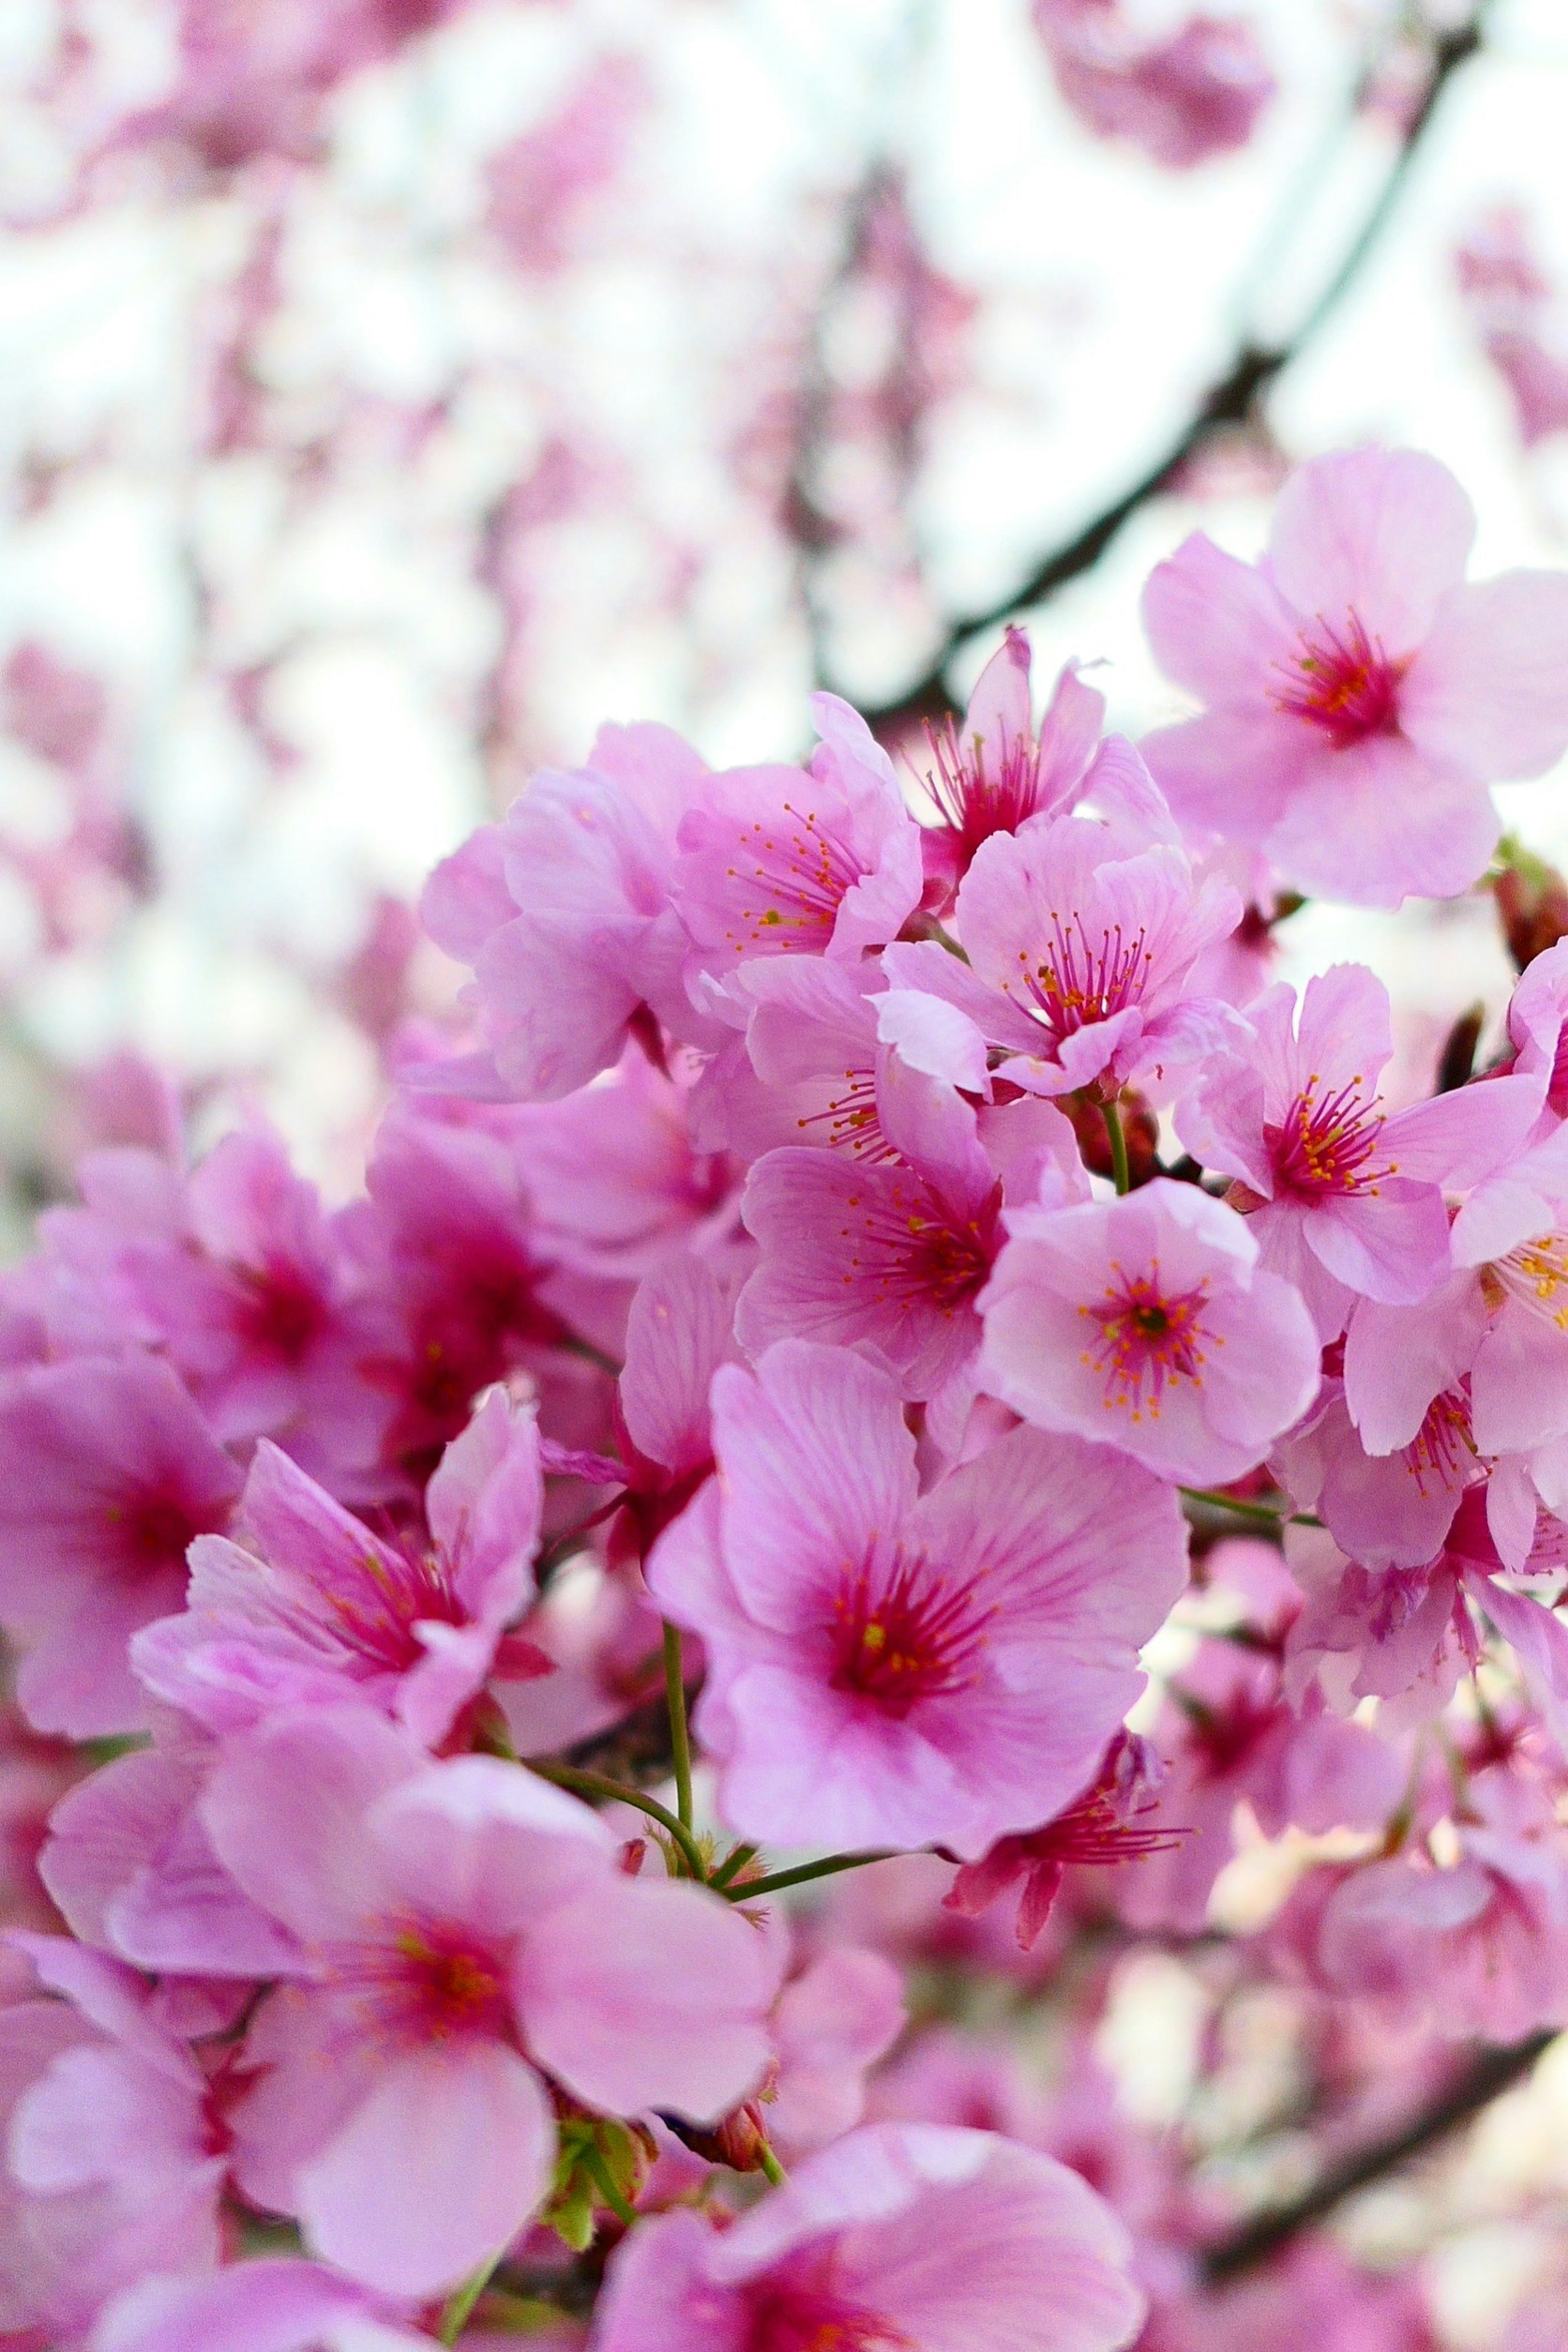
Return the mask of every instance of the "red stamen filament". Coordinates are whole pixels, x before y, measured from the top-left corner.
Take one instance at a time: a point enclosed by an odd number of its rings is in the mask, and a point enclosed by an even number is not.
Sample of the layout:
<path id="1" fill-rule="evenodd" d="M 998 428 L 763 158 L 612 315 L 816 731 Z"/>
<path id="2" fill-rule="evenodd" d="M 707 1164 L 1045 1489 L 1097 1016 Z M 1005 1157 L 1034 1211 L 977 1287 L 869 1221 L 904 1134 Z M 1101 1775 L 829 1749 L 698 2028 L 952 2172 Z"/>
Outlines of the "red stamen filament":
<path id="1" fill-rule="evenodd" d="M 1079 1313 L 1100 1328 L 1080 1360 L 1106 1372 L 1105 1406 L 1109 1411 L 1131 1406 L 1132 1422 L 1159 1418 L 1165 1389 L 1184 1381 L 1199 1381 L 1206 1359 L 1205 1346 L 1224 1346 L 1224 1340 L 1207 1328 L 1202 1318 L 1208 1286 L 1202 1282 L 1180 1294 L 1164 1289 L 1156 1259 L 1147 1273 L 1129 1278 L 1116 1264 L 1102 1301 L 1080 1305 Z"/>
<path id="2" fill-rule="evenodd" d="M 973 1684 L 993 1611 L 978 1604 L 973 1583 L 956 1583 L 931 1570 L 923 1558 L 908 1559 L 898 1551 L 887 1564 L 868 1559 L 846 1576 L 832 1607 L 833 1688 L 858 1693 L 900 1720 L 922 1701 L 952 1696 Z"/>
<path id="3" fill-rule="evenodd" d="M 1359 1074 L 1331 1094 L 1319 1097 L 1321 1079 L 1314 1073 L 1279 1127 L 1265 1126 L 1264 1133 L 1279 1191 L 1310 1202 L 1328 1196 L 1375 1195 L 1382 1179 L 1397 1172 L 1396 1163 L 1375 1161 L 1384 1120 L 1374 1103 L 1360 1092 L 1363 1082 Z"/>
<path id="4" fill-rule="evenodd" d="M 1314 632 L 1303 633 L 1294 659 L 1278 667 L 1286 685 L 1270 698 L 1281 714 L 1306 721 L 1326 733 L 1335 749 L 1347 749 L 1375 735 L 1398 731 L 1398 690 L 1402 667 L 1390 660 L 1379 641 L 1371 637 L 1359 617 L 1352 613 L 1339 633 L 1320 616 Z"/>

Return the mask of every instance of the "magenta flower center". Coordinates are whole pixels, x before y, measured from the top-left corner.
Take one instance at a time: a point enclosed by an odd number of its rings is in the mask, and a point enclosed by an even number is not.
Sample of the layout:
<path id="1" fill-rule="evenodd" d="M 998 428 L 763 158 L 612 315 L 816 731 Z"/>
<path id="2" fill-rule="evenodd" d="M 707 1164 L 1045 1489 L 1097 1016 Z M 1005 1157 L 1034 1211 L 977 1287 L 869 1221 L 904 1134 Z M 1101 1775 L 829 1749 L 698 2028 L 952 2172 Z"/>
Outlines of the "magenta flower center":
<path id="1" fill-rule="evenodd" d="M 745 2352 L 896 2352 L 896 2347 L 908 2346 L 910 2339 L 880 2316 L 830 2292 L 765 2280 L 751 2292 L 750 2330 L 745 2338 Z"/>
<path id="2" fill-rule="evenodd" d="M 320 1594 L 330 1632 L 374 1668 L 404 1674 L 427 1654 L 414 1628 L 424 1621 L 459 1625 L 469 1621 L 455 1591 L 448 1566 L 440 1555 L 367 1547 L 352 1566 L 336 1562 L 330 1588 Z"/>
<path id="3" fill-rule="evenodd" d="M 1320 617 L 1314 630 L 1303 633 L 1291 662 L 1279 666 L 1285 683 L 1271 698 L 1280 713 L 1301 719 L 1322 730 L 1335 749 L 1347 749 L 1375 735 L 1397 732 L 1400 666 L 1389 660 L 1380 643 L 1370 636 L 1360 618 L 1352 613 L 1339 632 Z"/>
<path id="4" fill-rule="evenodd" d="M 282 1259 L 272 1259 L 260 1268 L 237 1265 L 231 1269 L 241 1289 L 235 1319 L 238 1335 L 248 1345 L 289 1365 L 300 1363 L 321 1331 L 326 1317 L 326 1305 L 318 1282 L 303 1268 Z"/>
<path id="5" fill-rule="evenodd" d="M 929 1188 L 912 1183 L 870 1198 L 852 1197 L 846 1203 L 857 1220 L 845 1237 L 853 1244 L 849 1263 L 855 1278 L 874 1291 L 879 1303 L 903 1302 L 951 1315 L 967 1307 L 989 1277 L 994 1237 L 994 1213 L 978 1220 L 957 1220 Z"/>
<path id="6" fill-rule="evenodd" d="M 1015 833 L 1040 806 L 1040 754 L 1038 745 L 1028 738 L 1003 737 L 994 756 L 988 756 L 984 739 L 972 735 L 966 747 L 961 741 L 954 722 L 950 719 L 942 730 L 926 730 L 935 766 L 924 778 L 945 829 L 957 835 L 966 866 L 984 841 L 998 833 Z"/>
<path id="7" fill-rule="evenodd" d="M 1332 1093 L 1320 1096 L 1321 1078 L 1314 1073 L 1279 1126 L 1266 1125 L 1263 1136 L 1269 1151 L 1279 1191 L 1311 1202 L 1325 1197 L 1375 1194 L 1381 1179 L 1396 1172 L 1395 1162 L 1378 1163 L 1376 1157 L 1384 1120 L 1374 1105 L 1359 1091 L 1363 1082 L 1359 1075 Z"/>
<path id="8" fill-rule="evenodd" d="M 1080 1304 L 1079 1314 L 1097 1328 L 1080 1360 L 1104 1370 L 1106 1409 L 1131 1409 L 1132 1421 L 1159 1418 L 1165 1389 L 1184 1381 L 1198 1381 L 1205 1360 L 1205 1344 L 1224 1345 L 1203 1322 L 1208 1286 L 1205 1281 L 1180 1292 L 1163 1282 L 1157 1258 L 1147 1272 L 1130 1277 L 1115 1264 L 1102 1300 Z"/>
<path id="9" fill-rule="evenodd" d="M 116 1538 L 121 1565 L 133 1573 L 179 1565 L 184 1559 L 189 1545 L 204 1528 L 179 1497 L 165 1491 L 153 1490 L 133 1495 L 119 1504 L 110 1506 L 106 1515 Z"/>
<path id="10" fill-rule="evenodd" d="M 862 869 L 846 846 L 812 811 L 801 812 L 786 802 L 777 820 L 754 820 L 743 828 L 727 878 L 742 888 L 754 885 L 758 901 L 739 909 L 745 930 L 726 933 L 728 943 L 739 951 L 754 946 L 819 952 L 830 940 L 844 894 L 862 878 Z"/>
<path id="11" fill-rule="evenodd" d="M 953 1695 L 973 1685 L 983 1650 L 985 1632 L 994 1612 L 979 1605 L 973 1585 L 956 1583 L 933 1571 L 923 1558 L 908 1559 L 900 1551 L 886 1565 L 868 1560 L 846 1576 L 833 1604 L 831 1635 L 834 1656 L 832 1687 L 865 1697 L 899 1720 L 922 1701 Z"/>
<path id="12" fill-rule="evenodd" d="M 334 1957 L 331 1979 L 355 1995 L 384 2035 L 400 2043 L 419 2046 L 462 2038 L 507 2036 L 511 2026 L 505 1961 L 465 1926 L 448 1922 L 409 1919 L 385 1922 L 384 1939 Z"/>
<path id="13" fill-rule="evenodd" d="M 1079 914 L 1064 919 L 1053 910 L 1051 940 L 1046 954 L 1033 965 L 1026 950 L 1018 951 L 1026 1010 L 1058 1039 L 1100 1023 L 1140 1002 L 1153 961 L 1142 928 L 1129 939 L 1119 923 L 1106 928 L 1097 937 Z"/>

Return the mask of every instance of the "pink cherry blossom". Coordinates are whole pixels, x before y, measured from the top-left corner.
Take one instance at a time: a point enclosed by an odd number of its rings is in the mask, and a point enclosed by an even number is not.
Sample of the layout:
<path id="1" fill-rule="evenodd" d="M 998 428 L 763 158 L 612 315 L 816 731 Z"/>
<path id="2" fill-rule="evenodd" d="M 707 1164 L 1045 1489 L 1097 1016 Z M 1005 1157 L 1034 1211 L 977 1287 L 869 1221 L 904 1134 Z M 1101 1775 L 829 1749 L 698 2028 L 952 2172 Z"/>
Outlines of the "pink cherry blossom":
<path id="1" fill-rule="evenodd" d="M 1393 1052 L 1387 990 L 1366 968 L 1344 963 L 1309 982 L 1300 1003 L 1287 983 L 1267 991 L 1247 1011 L 1252 1038 L 1215 1054 L 1175 1114 L 1180 1138 L 1203 1164 L 1234 1178 L 1265 1268 L 1297 1285 L 1325 1342 L 1337 1337 L 1356 1296 L 1407 1306 L 1429 1297 L 1449 1268 L 1448 1222 L 1441 1187 L 1477 1181 L 1521 1141 L 1534 1119 L 1540 1096 L 1528 1076 L 1467 1087 L 1390 1115 L 1379 1097 L 1376 1081 Z"/>
<path id="2" fill-rule="evenodd" d="M 679 978 L 687 940 L 669 898 L 675 830 L 682 809 L 706 772 L 698 755 L 668 728 L 643 725 L 602 730 L 584 770 L 538 773 L 500 825 L 482 828 L 433 874 L 421 902 L 424 920 L 438 945 L 476 971 L 472 992 L 486 1045 L 473 1063 L 431 1073 L 440 1084 L 525 1099 L 559 1099 L 619 1060 L 632 1024 L 649 1012 L 679 1027 L 690 1024 Z"/>
<path id="3" fill-rule="evenodd" d="M 920 832 L 906 810 L 890 762 L 858 714 L 834 696 L 817 695 L 813 709 L 822 740 L 807 772 L 773 767 L 732 771 L 702 779 L 679 823 L 674 902 L 694 944 L 689 973 L 724 973 L 743 961 L 776 953 L 819 953 L 849 962 L 893 940 L 920 902 L 922 887 Z"/>
<path id="4" fill-rule="evenodd" d="M 0 1448 L 8 1468 L 0 1494 L 0 1620 L 24 1647 L 16 1690 L 23 1707 L 37 1727 L 84 1738 L 137 1729 L 145 1720 L 145 1699 L 129 1669 L 125 1645 L 138 1628 L 178 1607 L 184 1594 L 186 1549 L 197 1535 L 224 1528 L 239 1489 L 240 1475 L 165 1363 L 134 1354 L 119 1360 L 86 1358 L 21 1371 L 0 1385 Z"/>
<path id="5" fill-rule="evenodd" d="M 1201 953 L 1233 929 L 1242 912 L 1236 892 L 1217 878 L 1195 888 L 1189 858 L 1171 843 L 1129 841 L 1122 827 L 1073 816 L 1027 827 L 1020 835 L 994 834 L 977 852 L 959 891 L 951 926 L 968 956 L 967 967 L 933 942 L 895 946 L 883 961 L 896 986 L 939 996 L 968 1015 L 990 1045 L 1006 1054 L 1005 1076 L 1028 1090 L 1050 1097 L 1101 1083 L 1113 1092 L 1142 1073 L 1185 1062 L 1223 1037 L 1227 1012 L 1188 994 L 1187 980 Z"/>
<path id="6" fill-rule="evenodd" d="M 251 1464 L 239 1520 L 255 1553 L 223 1537 L 203 1537 L 191 1549 L 191 1585 L 185 1612 L 145 1629 L 132 1645 L 133 1667 L 153 1692 L 218 1733 L 247 1727 L 278 1706 L 362 1695 L 382 1704 L 426 1746 L 436 1746 L 490 1673 L 546 1672 L 550 1662 L 504 1634 L 531 1597 L 542 1498 L 538 1444 L 532 1420 L 493 1391 L 466 1432 L 447 1449 L 426 1491 L 429 1541 L 411 1533 L 399 1543 L 382 1539 L 335 1503 L 280 1453 L 263 1443 Z"/>
<path id="7" fill-rule="evenodd" d="M 1344 1552 L 1370 1566 L 1418 1567 L 1440 1551 L 1466 1489 L 1487 1474 L 1472 1433 L 1469 1400 L 1462 1386 L 1444 1389 L 1433 1397 L 1411 1441 L 1378 1454 L 1368 1451 L 1350 1419 L 1342 1382 L 1328 1381 L 1309 1419 L 1279 1443 L 1271 1457 L 1300 1508 L 1321 1515 Z M 1421 1309 L 1369 1310 L 1415 1318 Z"/>
<path id="8" fill-rule="evenodd" d="M 718 1762 L 722 1814 L 743 1835 L 789 1845 L 812 1838 L 844 1846 L 942 1843 L 973 1857 L 1007 1832 L 1031 1828 L 1079 1792 L 1140 1685 L 1134 1653 L 1182 1587 L 1185 1547 L 1173 1498 L 1144 1473 L 1073 1442 L 1018 1430 L 921 1496 L 897 1386 L 882 1370 L 846 1350 L 790 1339 L 769 1350 L 754 1376 L 725 1367 L 714 1381 L 715 1450 L 721 1473 L 654 1549 L 647 1580 L 665 1614 L 702 1635 L 710 1667 L 695 1721 L 708 1753 Z"/>
<path id="9" fill-rule="evenodd" d="M 922 775 L 936 819 L 921 837 L 929 898 L 935 891 L 941 907 L 950 899 L 983 843 L 998 832 L 1016 833 L 1036 818 L 1064 813 L 1075 803 L 1099 742 L 1105 709 L 1104 697 L 1082 683 L 1073 664 L 1063 669 L 1037 731 L 1031 701 L 1031 648 L 1026 631 L 1009 625 L 1002 646 L 980 672 L 961 723 L 951 719 L 929 736 L 933 767 Z"/>
<path id="10" fill-rule="evenodd" d="M 614 1835 L 587 1808 L 517 1767 L 476 1755 L 433 1766 L 382 1717 L 363 1710 L 281 1712 L 224 1752 L 201 1803 L 216 1853 L 251 1898 L 300 1939 L 310 1973 L 273 1995 L 250 2029 L 247 2058 L 263 2073 L 232 2116 L 238 2180 L 262 2206 L 298 2213 L 312 2248 L 364 2284 L 392 2294 L 430 2294 L 452 2288 L 515 2235 L 549 2188 L 554 2147 L 553 2116 L 540 2068 L 572 2097 L 615 2115 L 664 2106 L 710 2123 L 752 2087 L 769 2054 L 764 2023 L 778 1970 L 761 1937 L 722 1898 L 689 1886 L 626 1878 L 617 1868 Z"/>
<path id="11" fill-rule="evenodd" d="M 0 2010 L 0 2110 L 5 2115 L 6 2162 L 0 2168 L 0 2329 L 44 2331 L 49 2343 L 74 2343 L 106 2299 L 153 2270 L 210 2270 L 219 2256 L 219 2202 L 226 2172 L 208 2105 L 208 2081 L 190 2051 L 154 2015 L 153 1989 L 130 1970 L 65 1938 L 32 1936 L 23 1940 L 42 1989 L 63 1999 L 23 2001 Z"/>
<path id="12" fill-rule="evenodd" d="M 1034 0 L 1033 16 L 1064 99 L 1093 132 L 1101 137 L 1126 138 L 1165 168 L 1184 170 L 1245 145 L 1278 87 L 1251 26 L 1245 18 L 1196 14 L 1163 37 L 1142 35 L 1128 18 L 1123 0 Z"/>
<path id="13" fill-rule="evenodd" d="M 614 2262 L 599 2324 L 599 2352 L 793 2352 L 793 2347 L 827 2342 L 860 2352 L 907 2346 L 910 2352 L 942 2352 L 961 2343 L 971 2352 L 1003 2352 L 1025 2341 L 1045 2352 L 1110 2352 L 1131 2342 L 1142 2317 L 1142 2299 L 1127 2280 L 1128 2238 L 1112 2212 L 1074 2175 L 1049 2158 L 984 2133 L 928 2126 L 887 2124 L 864 2127 L 805 2163 L 787 2184 L 726 2231 L 694 2212 L 671 2213 L 641 2228 Z"/>
<path id="14" fill-rule="evenodd" d="M 1479 585 L 1464 583 L 1475 522 L 1468 500 L 1447 470 L 1428 456 L 1369 448 L 1314 459 L 1293 476 L 1279 497 L 1267 557 L 1251 568 L 1196 534 L 1153 573 L 1144 595 L 1145 625 L 1165 672 L 1206 706 L 1204 715 L 1149 737 L 1142 748 L 1183 824 L 1257 845 L 1302 889 L 1352 903 L 1394 906 L 1408 894 L 1451 897 L 1477 879 L 1499 838 L 1489 784 L 1546 772 L 1568 744 L 1568 575 L 1516 572 Z"/>
<path id="15" fill-rule="evenodd" d="M 1319 1349 L 1302 1302 L 1289 1285 L 1260 1266 L 1258 1244 L 1242 1218 L 1194 1186 L 1158 1179 L 1123 1200 L 1011 1213 L 1010 1237 L 979 1304 L 986 1331 L 981 1379 L 991 1391 L 1039 1428 L 1069 1432 L 1134 1456 L 1164 1475 L 1199 1486 L 1231 1480 L 1254 1465 L 1311 1402 L 1319 1382 Z"/>

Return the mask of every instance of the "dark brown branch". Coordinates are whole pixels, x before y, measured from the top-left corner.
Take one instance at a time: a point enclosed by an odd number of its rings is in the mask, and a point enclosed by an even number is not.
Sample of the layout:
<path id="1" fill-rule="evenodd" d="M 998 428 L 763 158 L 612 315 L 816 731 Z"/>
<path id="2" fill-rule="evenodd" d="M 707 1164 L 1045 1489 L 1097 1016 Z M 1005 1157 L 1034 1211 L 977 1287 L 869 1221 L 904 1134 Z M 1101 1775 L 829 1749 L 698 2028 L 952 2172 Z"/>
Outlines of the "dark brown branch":
<path id="1" fill-rule="evenodd" d="M 1354 283 L 1398 201 L 1426 136 L 1453 76 L 1481 48 L 1491 0 L 1479 0 L 1463 24 L 1434 39 L 1432 69 L 1423 99 L 1405 129 L 1397 155 L 1355 237 L 1331 276 L 1289 337 L 1266 346 L 1245 342 L 1221 377 L 1203 394 L 1192 416 L 1163 454 L 1131 487 L 991 606 L 953 618 L 930 667 L 896 700 L 864 711 L 873 728 L 894 730 L 940 717 L 957 709 L 944 679 L 948 665 L 968 638 L 997 626 L 1020 610 L 1037 604 L 1091 568 L 1135 514 L 1162 492 L 1219 433 L 1255 418 L 1263 396 L 1308 346 Z"/>
<path id="2" fill-rule="evenodd" d="M 1205 2283 L 1215 2285 L 1257 2267 L 1305 2229 L 1322 2220 L 1344 2200 L 1405 2165 L 1471 2119 L 1531 2071 L 1556 2035 L 1545 2029 L 1510 2047 L 1482 2049 L 1441 2095 L 1405 2125 L 1381 2140 L 1331 2165 L 1310 2188 L 1290 2201 L 1258 2212 L 1205 2252 L 1200 2267 Z"/>

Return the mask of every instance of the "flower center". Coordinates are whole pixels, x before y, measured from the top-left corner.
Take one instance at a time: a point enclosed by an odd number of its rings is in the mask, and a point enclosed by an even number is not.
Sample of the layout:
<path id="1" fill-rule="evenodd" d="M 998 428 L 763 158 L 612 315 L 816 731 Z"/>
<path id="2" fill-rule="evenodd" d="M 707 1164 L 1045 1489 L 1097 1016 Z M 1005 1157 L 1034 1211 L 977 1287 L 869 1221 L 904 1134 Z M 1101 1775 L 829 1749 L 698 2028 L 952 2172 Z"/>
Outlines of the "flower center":
<path id="1" fill-rule="evenodd" d="M 1568 1234 L 1555 1232 L 1519 1245 L 1481 1269 L 1482 1292 L 1494 1310 L 1510 1297 L 1540 1319 L 1562 1330 L 1568 1330 Z"/>
<path id="2" fill-rule="evenodd" d="M 830 2292 L 764 2280 L 751 2291 L 750 2329 L 745 2338 L 745 2352 L 892 2352 L 910 2344 L 909 2337 L 880 2316 Z"/>
<path id="3" fill-rule="evenodd" d="M 1024 998 L 1023 1008 L 1058 1039 L 1104 1021 L 1139 1001 L 1153 961 L 1142 928 L 1129 939 L 1119 923 L 1105 929 L 1096 939 L 1079 914 L 1066 921 L 1053 909 L 1050 941 L 1037 963 L 1022 949 L 1018 957 Z M 1005 992 L 1015 995 L 1010 982 Z"/>
<path id="4" fill-rule="evenodd" d="M 898 1551 L 885 1566 L 868 1559 L 846 1573 L 834 1602 L 830 1633 L 834 1656 L 832 1687 L 861 1696 L 900 1720 L 921 1701 L 954 1695 L 973 1684 L 993 1611 L 979 1605 L 973 1585 L 955 1584 L 931 1570 L 923 1558 L 910 1559 Z"/>
<path id="5" fill-rule="evenodd" d="M 863 869 L 814 811 L 801 811 L 785 802 L 777 820 L 754 820 L 743 828 L 726 879 L 744 892 L 756 886 L 758 903 L 739 905 L 736 911 L 742 928 L 726 931 L 727 944 L 741 952 L 758 947 L 778 950 L 825 945 L 831 937 L 844 894 L 860 880 Z"/>
<path id="6" fill-rule="evenodd" d="M 430 1621 L 458 1626 L 469 1621 L 453 1588 L 448 1566 L 439 1554 L 395 1550 L 388 1545 L 367 1545 L 351 1567 L 335 1563 L 331 1587 L 321 1592 L 321 1621 L 338 1640 L 374 1669 L 405 1673 L 427 1654 L 414 1627 Z"/>
<path id="7" fill-rule="evenodd" d="M 857 1214 L 855 1225 L 847 1231 L 853 1280 L 872 1289 L 879 1303 L 933 1308 L 947 1318 L 967 1307 L 989 1277 L 994 1235 L 995 1202 L 977 1219 L 956 1219 L 930 1187 L 900 1181 L 867 1196 L 850 1197 L 846 1205 Z"/>
<path id="8" fill-rule="evenodd" d="M 1165 1389 L 1184 1381 L 1198 1381 L 1205 1361 L 1205 1346 L 1225 1344 L 1202 1321 L 1208 1286 L 1204 1281 L 1183 1292 L 1169 1291 L 1162 1282 L 1157 1258 L 1147 1272 L 1129 1278 L 1116 1264 L 1102 1300 L 1080 1304 L 1079 1313 L 1097 1328 L 1080 1360 L 1106 1372 L 1106 1409 L 1131 1408 L 1132 1422 L 1159 1418 Z"/>
<path id="9" fill-rule="evenodd" d="M 419 2045 L 467 2037 L 507 2036 L 511 2025 L 504 1961 L 463 1925 L 410 1918 L 384 1921 L 383 1940 L 332 1955 L 331 1981 L 358 1995 L 362 2006 L 384 2034 L 401 2043 Z"/>
<path id="10" fill-rule="evenodd" d="M 317 1282 L 302 1268 L 278 1258 L 259 1268 L 237 1265 L 231 1269 L 241 1289 L 235 1319 L 240 1335 L 250 1345 L 291 1365 L 300 1363 L 321 1330 L 326 1317 L 326 1304 Z"/>
<path id="11" fill-rule="evenodd" d="M 107 1516 L 115 1532 L 123 1567 L 132 1573 L 180 1565 L 195 1536 L 205 1530 L 177 1496 L 148 1491 L 109 1508 Z"/>
<path id="12" fill-rule="evenodd" d="M 1360 618 L 1352 613 L 1339 632 L 1320 617 L 1314 630 L 1303 633 L 1292 660 L 1278 667 L 1284 684 L 1270 696 L 1278 710 L 1320 728 L 1336 750 L 1350 748 L 1375 735 L 1397 732 L 1400 666 L 1389 660 L 1380 642 L 1370 636 Z"/>
<path id="13" fill-rule="evenodd" d="M 1265 1126 L 1264 1134 L 1279 1191 L 1310 1202 L 1329 1196 L 1375 1195 L 1382 1179 L 1397 1172 L 1395 1162 L 1375 1163 L 1384 1120 L 1374 1103 L 1361 1093 L 1363 1081 L 1359 1074 L 1332 1093 L 1320 1094 L 1322 1079 L 1314 1073 L 1279 1126 Z"/>
<path id="14" fill-rule="evenodd" d="M 957 835 L 966 866 L 984 842 L 997 833 L 1013 833 L 1041 806 L 1039 746 L 1030 738 L 1004 735 L 994 748 L 977 734 L 962 742 L 955 723 L 950 719 L 941 730 L 927 727 L 928 740 L 935 764 L 924 779 L 944 829 Z"/>

